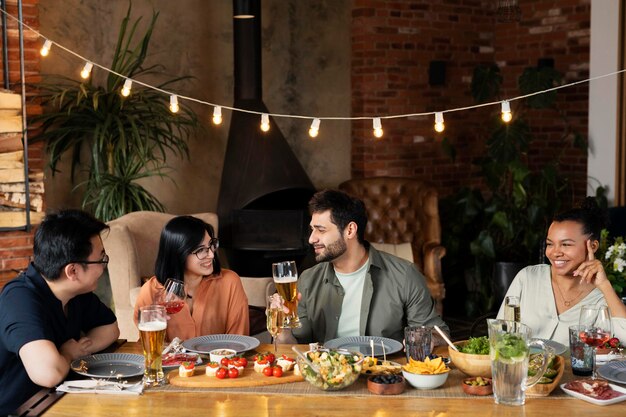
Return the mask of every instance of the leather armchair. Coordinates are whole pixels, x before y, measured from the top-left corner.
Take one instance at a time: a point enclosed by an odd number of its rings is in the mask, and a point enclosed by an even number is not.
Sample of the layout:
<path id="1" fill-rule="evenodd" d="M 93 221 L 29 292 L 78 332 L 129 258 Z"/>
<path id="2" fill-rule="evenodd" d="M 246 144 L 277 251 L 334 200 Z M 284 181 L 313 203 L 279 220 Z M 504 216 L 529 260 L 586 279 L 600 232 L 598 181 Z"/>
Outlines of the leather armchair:
<path id="1" fill-rule="evenodd" d="M 363 200 L 366 206 L 369 220 L 365 234 L 366 239 L 372 243 L 380 243 L 393 244 L 410 243 L 413 254 L 413 261 L 424 275 L 431 294 L 436 303 L 437 311 L 442 314 L 442 301 L 445 296 L 445 288 L 441 271 L 441 259 L 447 252 L 441 244 L 441 228 L 438 209 L 438 191 L 415 179 L 388 177 L 372 177 L 370 178 L 348 180 L 339 185 L 339 189 Z"/>
<path id="2" fill-rule="evenodd" d="M 120 331 L 120 337 L 133 341 L 138 340 L 139 334 L 133 320 L 134 304 L 142 283 L 142 278 L 153 277 L 161 231 L 166 223 L 177 215 L 147 211 L 140 211 L 127 214 L 117 219 L 108 222 L 110 229 L 102 231 L 101 236 L 105 250 L 110 258 L 108 269 L 111 285 L 112 297 Z M 191 215 L 199 218 L 214 227 L 216 234 L 218 229 L 218 216 L 214 213 L 200 213 Z"/>

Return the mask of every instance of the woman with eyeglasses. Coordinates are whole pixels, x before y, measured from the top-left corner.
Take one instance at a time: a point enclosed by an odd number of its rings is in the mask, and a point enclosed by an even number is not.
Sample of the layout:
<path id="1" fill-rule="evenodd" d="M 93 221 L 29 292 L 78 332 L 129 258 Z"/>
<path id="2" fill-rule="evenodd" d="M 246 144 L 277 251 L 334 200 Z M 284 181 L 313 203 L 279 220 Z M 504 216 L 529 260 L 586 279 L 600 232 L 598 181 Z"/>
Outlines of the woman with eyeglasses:
<path id="1" fill-rule="evenodd" d="M 186 297 L 183 309 L 169 318 L 166 336 L 168 340 L 178 337 L 184 340 L 199 336 L 214 334 L 232 334 L 249 335 L 249 325 L 248 301 L 239 276 L 233 271 L 221 268 L 217 253 L 219 243 L 212 226 L 197 218 L 190 216 L 178 216 L 169 221 L 162 230 L 157 258 L 155 265 L 155 275 L 142 286 L 135 305 L 135 324 L 137 324 L 139 307 L 155 304 L 159 294 L 164 288 L 165 281 L 170 278 L 184 282 Z"/>

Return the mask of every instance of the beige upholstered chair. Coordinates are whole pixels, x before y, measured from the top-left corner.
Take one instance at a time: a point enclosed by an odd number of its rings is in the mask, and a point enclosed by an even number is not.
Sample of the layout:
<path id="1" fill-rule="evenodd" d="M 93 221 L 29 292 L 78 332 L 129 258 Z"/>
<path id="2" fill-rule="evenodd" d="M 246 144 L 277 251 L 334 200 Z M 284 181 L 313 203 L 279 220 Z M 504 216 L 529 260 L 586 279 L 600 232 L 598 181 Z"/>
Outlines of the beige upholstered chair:
<path id="1" fill-rule="evenodd" d="M 339 185 L 340 189 L 363 200 L 366 206 L 369 219 L 365 237 L 376 247 L 380 244 L 392 245 L 382 249 L 414 262 L 425 276 L 428 287 L 436 303 L 438 312 L 442 314 L 442 301 L 445 296 L 445 289 L 441 271 L 441 259 L 445 254 L 445 249 L 441 244 L 441 229 L 438 208 L 438 195 L 436 190 L 415 179 L 387 177 L 374 177 L 362 179 L 351 179 Z M 412 259 L 408 255 L 405 247 L 408 242 L 412 250 Z"/>
<path id="2" fill-rule="evenodd" d="M 133 341 L 138 340 L 139 336 L 138 331 L 133 321 L 134 304 L 142 283 L 141 278 L 154 276 L 154 270 L 161 230 L 168 221 L 176 215 L 145 211 L 140 211 L 127 214 L 108 223 L 110 229 L 102 232 L 102 238 L 105 250 L 110 258 L 108 269 L 111 285 L 112 297 L 120 331 L 120 337 Z M 191 214 L 212 225 L 217 233 L 218 227 L 218 216 L 213 213 Z"/>

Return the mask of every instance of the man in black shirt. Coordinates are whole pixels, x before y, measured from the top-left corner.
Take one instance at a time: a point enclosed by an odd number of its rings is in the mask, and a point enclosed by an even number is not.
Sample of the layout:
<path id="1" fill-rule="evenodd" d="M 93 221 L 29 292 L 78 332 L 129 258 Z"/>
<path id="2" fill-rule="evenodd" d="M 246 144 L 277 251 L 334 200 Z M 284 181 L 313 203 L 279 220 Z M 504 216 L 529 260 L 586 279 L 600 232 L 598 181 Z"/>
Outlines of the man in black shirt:
<path id="1" fill-rule="evenodd" d="M 0 388 L 0 415 L 11 413 L 42 387 L 53 387 L 63 381 L 69 371 L 70 364 L 74 359 L 102 350 L 118 338 L 119 331 L 114 313 L 92 293 L 108 262 L 99 233 L 108 226 L 84 212 L 76 210 L 66 210 L 46 217 L 35 233 L 34 260 L 25 272 L 7 284 L 0 294 Z"/>

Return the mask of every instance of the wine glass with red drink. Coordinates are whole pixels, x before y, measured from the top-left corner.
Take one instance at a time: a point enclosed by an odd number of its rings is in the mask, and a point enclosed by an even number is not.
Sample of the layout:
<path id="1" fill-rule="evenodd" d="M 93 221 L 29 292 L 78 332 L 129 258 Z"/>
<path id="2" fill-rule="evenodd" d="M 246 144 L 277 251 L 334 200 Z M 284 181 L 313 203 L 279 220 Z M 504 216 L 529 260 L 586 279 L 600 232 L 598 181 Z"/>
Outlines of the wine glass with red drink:
<path id="1" fill-rule="evenodd" d="M 604 344 L 611 338 L 612 332 L 612 325 L 610 312 L 607 306 L 597 305 L 584 305 L 581 309 L 579 323 L 581 327 L 580 336 L 580 340 L 593 348 L 593 368 L 592 379 L 596 379 L 596 349 Z"/>
<path id="2" fill-rule="evenodd" d="M 159 295 L 157 303 L 165 306 L 168 315 L 175 314 L 182 310 L 185 303 L 186 294 L 183 282 L 173 279 L 168 278 L 165 283 L 164 289 Z"/>

